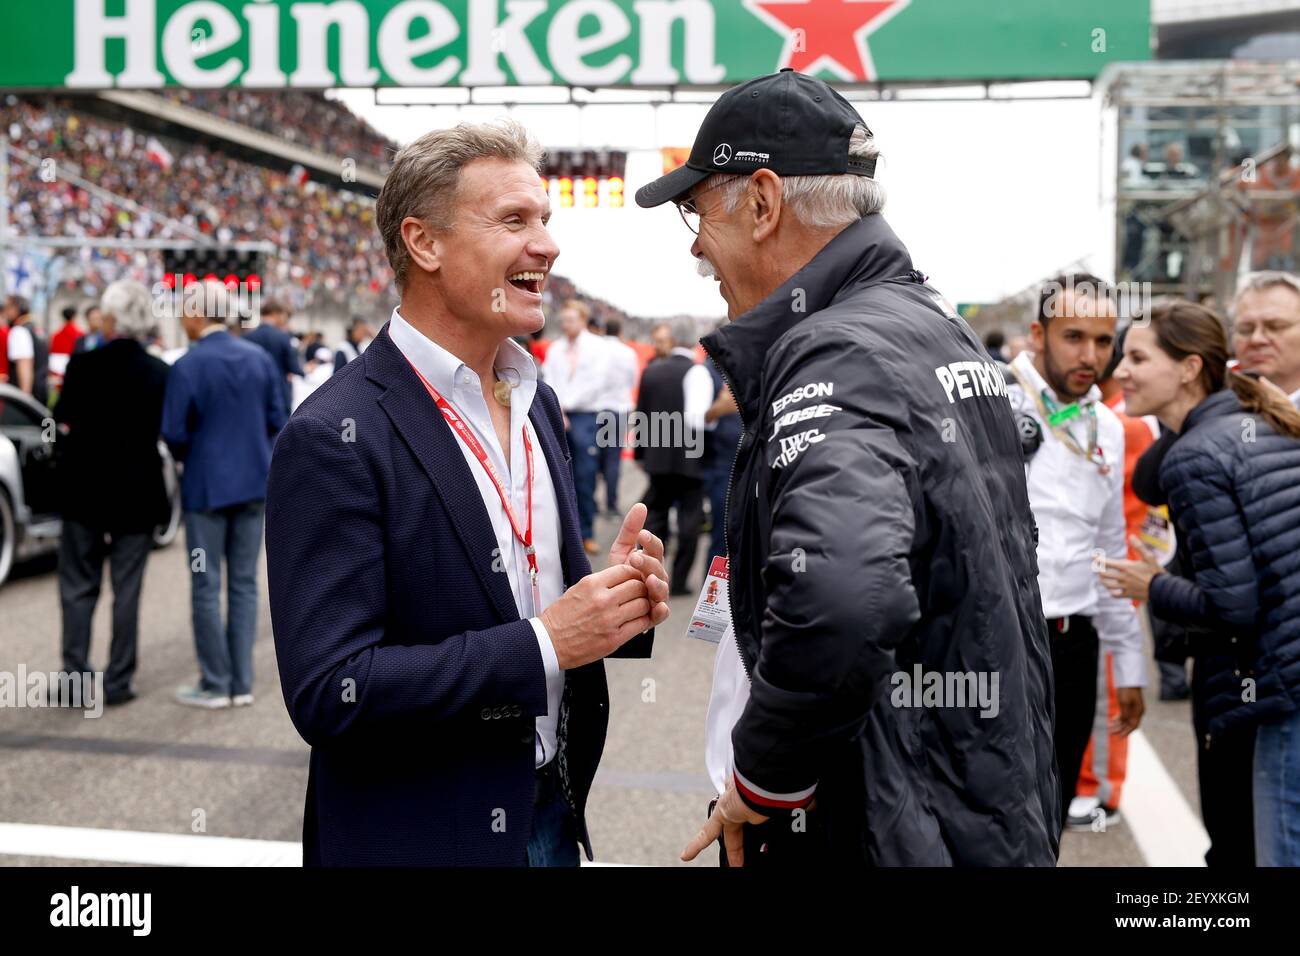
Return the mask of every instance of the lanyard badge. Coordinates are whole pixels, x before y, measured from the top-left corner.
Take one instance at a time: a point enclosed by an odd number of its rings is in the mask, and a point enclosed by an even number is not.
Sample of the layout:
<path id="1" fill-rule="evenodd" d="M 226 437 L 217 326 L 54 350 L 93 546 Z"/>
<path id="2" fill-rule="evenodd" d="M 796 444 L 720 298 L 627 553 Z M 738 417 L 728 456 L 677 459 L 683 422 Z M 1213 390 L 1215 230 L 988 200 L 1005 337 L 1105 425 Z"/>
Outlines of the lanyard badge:
<path id="1" fill-rule="evenodd" d="M 505 486 L 482 445 L 458 412 L 445 400 L 412 363 L 412 368 L 454 432 L 469 448 L 492 482 L 498 494 L 514 535 L 523 546 L 528 565 L 534 614 L 540 614 L 539 569 L 533 539 L 533 487 L 534 469 L 532 448 L 526 424 L 522 433 L 526 465 L 526 523 L 522 532 L 506 491 Z"/>

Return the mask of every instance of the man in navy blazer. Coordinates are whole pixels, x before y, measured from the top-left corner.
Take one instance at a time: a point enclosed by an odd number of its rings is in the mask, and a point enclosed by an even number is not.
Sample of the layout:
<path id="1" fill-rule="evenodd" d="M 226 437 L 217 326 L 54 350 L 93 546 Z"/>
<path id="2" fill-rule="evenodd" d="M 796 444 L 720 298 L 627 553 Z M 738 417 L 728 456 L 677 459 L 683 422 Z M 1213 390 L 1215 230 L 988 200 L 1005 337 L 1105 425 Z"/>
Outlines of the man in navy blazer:
<path id="1" fill-rule="evenodd" d="M 509 339 L 542 328 L 541 292 L 558 250 L 548 234 L 549 204 L 539 178 L 540 148 L 517 123 L 435 130 L 397 154 L 378 201 L 377 220 L 401 293 L 400 304 L 369 348 L 302 403 L 277 441 L 267 497 L 267 543 L 271 614 L 284 699 L 294 725 L 312 747 L 303 832 L 305 865 L 577 865 L 579 842 L 593 858 L 584 809 L 604 743 L 608 714 L 605 656 L 648 656 L 654 627 L 669 614 L 662 542 L 643 529 L 645 506 L 630 510 L 603 571 L 592 574 L 580 537 L 572 472 L 559 404 L 526 352 Z"/>
<path id="2" fill-rule="evenodd" d="M 265 350 L 230 335 L 225 323 L 232 310 L 224 286 L 205 282 L 201 295 L 188 295 L 181 323 L 194 346 L 176 362 L 167 381 L 161 432 L 177 460 L 183 462 L 182 496 L 191 573 L 193 629 L 200 675 L 198 683 L 178 688 L 175 700 L 188 706 L 210 709 L 252 705 L 252 656 L 258 613 L 258 566 L 272 438 L 286 421 L 282 380 Z M 227 582 L 227 622 L 223 628 L 220 604 L 223 563 Z"/>

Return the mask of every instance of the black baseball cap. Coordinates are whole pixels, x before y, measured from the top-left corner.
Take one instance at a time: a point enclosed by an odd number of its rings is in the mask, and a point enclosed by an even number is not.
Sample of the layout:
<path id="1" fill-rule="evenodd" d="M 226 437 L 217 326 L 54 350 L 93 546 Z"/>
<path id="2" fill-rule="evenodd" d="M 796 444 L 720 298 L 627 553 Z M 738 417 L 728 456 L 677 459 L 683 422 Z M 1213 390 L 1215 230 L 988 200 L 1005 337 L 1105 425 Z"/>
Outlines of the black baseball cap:
<path id="1" fill-rule="evenodd" d="M 848 159 L 848 144 L 855 126 L 866 125 L 852 105 L 825 82 L 787 68 L 775 74 L 759 77 L 724 92 L 705 115 L 686 163 L 635 192 L 637 205 L 648 208 L 685 198 L 690 189 L 714 173 L 748 174 L 765 167 L 780 175 L 826 175 L 850 173 L 873 177 L 876 162 Z"/>

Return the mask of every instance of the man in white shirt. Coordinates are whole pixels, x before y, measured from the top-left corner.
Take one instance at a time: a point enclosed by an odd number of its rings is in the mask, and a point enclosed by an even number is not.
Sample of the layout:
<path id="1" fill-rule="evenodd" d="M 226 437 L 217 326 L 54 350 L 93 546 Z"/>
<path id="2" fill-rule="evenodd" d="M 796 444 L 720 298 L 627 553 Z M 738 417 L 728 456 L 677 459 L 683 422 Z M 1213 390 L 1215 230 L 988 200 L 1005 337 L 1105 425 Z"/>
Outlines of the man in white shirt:
<path id="1" fill-rule="evenodd" d="M 558 250 L 547 229 L 551 206 L 537 176 L 543 150 L 519 124 L 509 122 L 434 130 L 398 152 L 377 202 L 377 223 L 402 296 L 388 324 L 361 356 L 339 371 L 295 412 L 276 444 L 267 499 L 267 558 L 271 611 L 283 693 L 291 717 L 313 749 L 304 826 L 304 862 L 310 865 L 430 865 L 577 866 L 580 842 L 592 856 L 584 809 L 603 747 L 609 705 L 603 658 L 634 650 L 648 657 L 649 630 L 669 613 L 661 542 L 643 528 L 645 506 L 631 509 L 601 571 L 593 574 L 581 547 L 559 404 L 528 355 L 510 340 L 543 326 L 542 291 Z"/>
<path id="2" fill-rule="evenodd" d="M 599 547 L 594 537 L 595 485 L 598 460 L 598 415 L 606 388 L 608 352 L 603 339 L 587 330 L 590 308 L 580 300 L 569 300 L 561 307 L 559 315 L 563 335 L 548 348 L 543 370 L 545 381 L 555 390 L 565 417 L 577 497 L 579 521 L 585 549 L 589 555 L 598 553 Z"/>
<path id="3" fill-rule="evenodd" d="M 627 428 L 628 416 L 634 407 L 632 398 L 639 376 L 639 365 L 637 353 L 621 339 L 622 323 L 616 316 L 606 320 L 603 341 L 607 349 L 605 390 L 600 405 L 597 440 L 598 456 L 598 471 L 604 484 L 606 513 L 611 516 L 621 515 L 618 503 L 618 489 L 621 472 L 621 457 Z M 617 436 L 617 441 L 606 440 L 612 435 Z"/>
<path id="4" fill-rule="evenodd" d="M 1290 395 L 1292 402 L 1300 406 L 1300 279 L 1284 271 L 1258 272 L 1247 278 L 1236 296 L 1233 311 L 1232 343 L 1235 354 L 1244 369 L 1261 374 Z"/>
<path id="5" fill-rule="evenodd" d="M 1050 638 L 1055 690 L 1055 741 L 1060 784 L 1062 823 L 1072 800 L 1095 713 L 1100 642 L 1110 651 L 1121 716 L 1113 731 L 1125 736 L 1137 727 L 1142 715 L 1146 668 L 1141 627 L 1132 602 L 1111 597 L 1096 575 L 1107 558 L 1127 559 L 1124 505 L 1124 436 L 1121 421 L 1104 403 L 1096 381 L 1109 360 L 1118 327 L 1113 295 L 1101 280 L 1085 273 L 1059 277 L 1043 286 L 1037 318 L 1030 326 L 1031 351 L 1019 354 L 1009 367 L 1008 392 L 1025 450 L 1028 494 L 1038 529 L 1039 586 Z"/>
<path id="6" fill-rule="evenodd" d="M 10 296 L 6 304 L 6 317 L 10 323 L 7 345 L 10 382 L 43 404 L 47 402 L 48 342 L 34 329 L 26 300 L 18 296 Z"/>

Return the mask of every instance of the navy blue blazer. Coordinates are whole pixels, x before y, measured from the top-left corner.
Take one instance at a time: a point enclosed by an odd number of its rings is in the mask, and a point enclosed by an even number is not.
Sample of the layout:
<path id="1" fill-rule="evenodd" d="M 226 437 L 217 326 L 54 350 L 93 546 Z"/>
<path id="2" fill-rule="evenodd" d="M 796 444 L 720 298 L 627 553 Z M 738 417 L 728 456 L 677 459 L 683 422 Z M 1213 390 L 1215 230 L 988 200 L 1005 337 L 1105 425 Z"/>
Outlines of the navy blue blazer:
<path id="1" fill-rule="evenodd" d="M 506 575 L 492 570 L 495 537 L 487 511 L 455 437 L 384 327 L 365 353 L 336 374 L 299 407 L 277 440 L 271 468 L 266 515 L 269 597 L 282 691 L 293 724 L 312 748 L 303 835 L 305 865 L 525 865 L 535 789 L 534 722 L 547 708 L 544 666 L 533 629 L 519 614 Z M 559 726 L 558 769 L 587 856 L 592 858 L 584 808 L 607 733 L 608 697 L 603 661 L 566 671 Z M 558 403 L 552 388 L 541 383 L 529 414 L 557 491 L 565 587 L 591 572 L 579 531 L 571 464 Z M 652 630 L 625 645 L 618 656 L 649 656 Z"/>
<path id="2" fill-rule="evenodd" d="M 272 449 L 272 437 L 285 423 L 287 413 L 281 379 L 269 355 L 262 348 L 239 339 L 222 330 L 199 339 L 174 365 L 166 383 L 161 433 L 177 459 L 186 463 L 182 477 L 182 501 L 185 512 L 201 512 L 264 499 Z"/>

